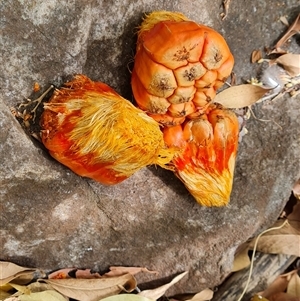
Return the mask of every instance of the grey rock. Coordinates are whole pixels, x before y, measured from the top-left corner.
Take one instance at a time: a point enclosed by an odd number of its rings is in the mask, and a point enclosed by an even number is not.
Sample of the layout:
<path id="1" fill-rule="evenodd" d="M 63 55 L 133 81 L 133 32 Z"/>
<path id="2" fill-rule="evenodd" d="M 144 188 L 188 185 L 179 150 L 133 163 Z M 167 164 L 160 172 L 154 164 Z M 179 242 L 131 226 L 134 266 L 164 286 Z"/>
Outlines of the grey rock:
<path id="1" fill-rule="evenodd" d="M 143 13 L 158 9 L 181 11 L 194 20 L 213 27 L 225 36 L 235 56 L 238 83 L 255 75 L 259 71 L 257 65 L 251 65 L 249 60 L 252 50 L 271 45 L 286 28 L 278 21 L 281 15 L 288 15 L 291 20 L 295 17 L 298 4 L 297 0 L 281 2 L 268 1 L 232 2 L 227 19 L 221 22 L 219 3 L 211 1 L 174 1 L 168 5 L 163 1 L 78 1 L 68 2 L 52 0 L 30 2 L 13 0 L 0 2 L 1 55 L 0 60 L 0 96 L 1 100 L 0 121 L 0 167 L 1 225 L 0 258 L 23 265 L 40 267 L 49 270 L 71 266 L 95 268 L 104 271 L 111 265 L 144 266 L 159 271 L 160 284 L 165 282 L 173 275 L 188 269 L 189 275 L 168 293 L 196 292 L 204 288 L 217 286 L 230 271 L 234 254 L 237 246 L 274 222 L 288 199 L 293 185 L 300 176 L 300 140 L 299 98 L 282 98 L 275 101 L 255 105 L 254 112 L 258 118 L 271 120 L 266 122 L 251 118 L 247 125 L 249 133 L 243 137 L 239 147 L 233 191 L 230 204 L 223 208 L 201 208 L 188 193 L 181 182 L 170 172 L 153 167 L 143 169 L 121 184 L 108 187 L 76 175 L 50 157 L 41 145 L 27 135 L 10 112 L 9 107 L 15 106 L 32 93 L 33 82 L 38 82 L 44 89 L 51 83 L 60 85 L 68 75 L 82 72 L 93 79 L 106 82 L 128 99 L 132 99 L 130 87 L 130 74 L 127 68 L 133 60 L 135 44 L 135 31 L 142 19 Z M 141 287 L 152 287 L 154 276 L 141 275 L 140 282 L 148 282 Z M 299 46 L 294 42 L 290 47 L 299 53 Z"/>

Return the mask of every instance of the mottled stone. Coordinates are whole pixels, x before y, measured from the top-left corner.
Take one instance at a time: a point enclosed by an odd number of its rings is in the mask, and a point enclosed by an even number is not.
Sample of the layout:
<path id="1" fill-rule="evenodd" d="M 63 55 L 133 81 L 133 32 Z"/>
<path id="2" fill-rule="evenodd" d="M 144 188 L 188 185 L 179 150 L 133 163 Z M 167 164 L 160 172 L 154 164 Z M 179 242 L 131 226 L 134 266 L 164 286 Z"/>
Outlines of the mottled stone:
<path id="1" fill-rule="evenodd" d="M 26 134 L 10 112 L 9 107 L 14 106 L 32 93 L 33 83 L 37 81 L 45 89 L 51 82 L 59 86 L 67 75 L 82 72 L 93 79 L 106 82 L 128 99 L 132 99 L 129 69 L 133 60 L 136 37 L 135 33 L 144 13 L 157 9 L 181 11 L 191 18 L 219 30 L 226 38 L 235 56 L 235 71 L 239 83 L 255 75 L 259 68 L 249 62 L 252 50 L 271 45 L 286 28 L 278 20 L 281 15 L 288 15 L 291 21 L 295 17 L 298 0 L 244 2 L 232 1 L 227 19 L 221 21 L 219 3 L 211 1 L 173 1 L 168 4 L 164 1 L 105 1 L 75 1 L 67 2 L 55 0 L 25 1 L 12 0 L 0 2 L 0 45 L 1 49 L 0 66 L 0 162 L 1 227 L 0 259 L 13 261 L 18 264 L 53 269 L 72 266 L 97 268 L 103 271 L 111 265 L 146 266 L 159 272 L 163 282 L 173 275 L 188 269 L 190 276 L 185 278 L 168 293 L 193 292 L 219 284 L 230 271 L 235 250 L 238 245 L 273 223 L 288 199 L 294 182 L 300 177 L 300 140 L 299 98 L 286 97 L 272 102 L 255 105 L 254 110 L 257 118 L 271 120 L 266 123 L 252 117 L 247 125 L 248 133 L 240 143 L 233 190 L 230 204 L 223 208 L 201 208 L 188 193 L 181 182 L 170 172 L 154 167 L 143 169 L 121 184 L 108 187 L 76 175 L 50 157 L 40 144 Z M 151 276 L 140 277 L 144 282 L 155 278 Z M 299 52 L 299 46 L 294 42 L 291 47 Z"/>

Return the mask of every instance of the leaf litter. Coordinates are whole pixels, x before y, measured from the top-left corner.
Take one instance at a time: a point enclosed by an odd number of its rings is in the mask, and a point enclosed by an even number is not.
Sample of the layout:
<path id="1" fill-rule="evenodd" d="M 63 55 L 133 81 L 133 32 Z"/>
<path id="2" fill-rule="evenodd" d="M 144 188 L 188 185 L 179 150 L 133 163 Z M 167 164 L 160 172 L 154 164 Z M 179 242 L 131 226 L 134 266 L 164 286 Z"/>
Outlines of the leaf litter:
<path id="1" fill-rule="evenodd" d="M 273 120 L 268 120 L 257 118 L 250 107 L 258 103 L 268 101 L 274 101 L 288 93 L 292 97 L 296 97 L 300 92 L 300 54 L 290 53 L 282 50 L 285 43 L 294 35 L 300 32 L 300 13 L 293 23 L 288 28 L 286 32 L 283 36 L 273 47 L 265 49 L 267 55 L 276 54 L 278 57 L 274 59 L 264 59 L 263 56 L 262 51 L 258 49 L 252 51 L 251 56 L 251 62 L 260 64 L 267 63 L 267 65 L 259 79 L 255 78 L 251 78 L 248 83 L 235 86 L 228 84 L 230 87 L 219 92 L 216 96 L 213 101 L 222 105 L 224 108 L 235 109 L 237 115 L 243 120 L 240 129 L 240 140 L 248 132 L 245 125 L 245 121 L 251 117 L 245 114 L 249 111 L 256 120 L 267 122 L 273 122 L 280 128 L 282 127 Z M 244 116 L 239 115 L 237 110 L 242 108 L 248 108 L 245 112 Z M 288 23 L 285 16 L 279 19 L 288 26 Z M 227 16 L 227 10 L 223 15 Z"/>
<path id="2" fill-rule="evenodd" d="M 243 292 L 238 301 L 242 300 L 243 295 L 246 293 L 248 285 L 250 281 L 256 251 L 273 254 L 283 254 L 294 255 L 300 258 L 300 200 L 292 207 L 292 211 L 283 219 L 279 219 L 274 225 L 274 226 L 264 231 L 255 238 L 241 245 L 237 250 L 233 265 L 232 272 L 235 272 L 250 266 L 249 277 Z M 262 292 L 258 292 L 250 301 L 300 301 L 300 280 L 299 275 L 300 269 L 298 268 L 290 272 L 279 276 Z M 250 260 L 249 255 L 249 250 L 254 250 Z M 288 203 L 285 207 L 289 207 Z"/>
<path id="3" fill-rule="evenodd" d="M 157 274 L 158 272 L 149 270 L 143 267 L 132 267 L 114 266 L 110 267 L 110 271 L 102 275 L 89 269 L 80 269 L 68 268 L 49 273 L 48 276 L 40 271 L 40 275 L 44 275 L 44 278 L 37 279 L 31 278 L 33 282 L 27 285 L 19 285 L 12 282 L 24 273 L 33 273 L 39 270 L 19 266 L 9 262 L 0 262 L 0 267 L 2 284 L 0 287 L 0 300 L 13 301 L 19 300 L 23 301 L 34 301 L 38 300 L 57 301 L 69 300 L 69 298 L 80 301 L 97 301 L 112 296 L 122 296 L 119 298 L 111 300 L 123 300 L 124 296 L 130 296 L 126 300 L 148 301 L 156 300 L 165 294 L 168 289 L 182 279 L 188 273 L 185 272 L 178 275 L 169 283 L 157 288 L 150 290 L 140 291 L 137 285 L 137 281 L 134 275 L 143 272 L 153 274 Z M 207 298 L 208 291 L 200 292 L 204 298 L 193 299 L 194 301 L 211 300 Z M 135 290 L 138 294 L 132 294 Z"/>

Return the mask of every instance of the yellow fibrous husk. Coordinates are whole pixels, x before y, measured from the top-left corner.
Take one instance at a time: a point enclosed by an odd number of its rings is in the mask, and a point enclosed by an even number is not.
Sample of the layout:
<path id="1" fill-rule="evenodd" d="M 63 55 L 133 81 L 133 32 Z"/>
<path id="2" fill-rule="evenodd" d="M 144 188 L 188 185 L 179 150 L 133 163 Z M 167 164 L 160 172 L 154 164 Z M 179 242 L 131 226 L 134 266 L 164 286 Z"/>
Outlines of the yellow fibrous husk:
<path id="1" fill-rule="evenodd" d="M 188 21 L 189 19 L 183 14 L 179 12 L 173 12 L 167 11 L 161 10 L 163 11 L 155 11 L 149 14 L 147 14 L 142 23 L 139 29 L 138 35 L 150 30 L 158 23 L 164 21 L 174 21 L 178 22 L 183 21 Z"/>
<path id="2" fill-rule="evenodd" d="M 45 104 L 45 111 L 42 120 L 42 140 L 52 156 L 78 174 L 94 178 L 98 177 L 97 173 L 104 174 L 102 167 L 115 175 L 116 179 L 110 181 L 120 182 L 117 179 L 125 179 L 143 167 L 154 164 L 164 167 L 171 161 L 176 151 L 166 147 L 158 123 L 142 111 L 123 98 L 103 83 L 94 82 L 82 75 L 77 75 L 74 80 L 67 84 L 67 88 L 56 91 L 49 103 Z"/>

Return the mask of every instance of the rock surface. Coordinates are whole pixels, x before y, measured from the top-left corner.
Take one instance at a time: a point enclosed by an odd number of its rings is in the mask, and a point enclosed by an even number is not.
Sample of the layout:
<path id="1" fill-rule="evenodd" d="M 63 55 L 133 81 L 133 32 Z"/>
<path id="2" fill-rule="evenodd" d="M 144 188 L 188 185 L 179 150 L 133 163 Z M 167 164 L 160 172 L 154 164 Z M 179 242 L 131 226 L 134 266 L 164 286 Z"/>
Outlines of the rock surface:
<path id="1" fill-rule="evenodd" d="M 9 110 L 31 94 L 34 82 L 38 82 L 44 89 L 51 83 L 60 85 L 66 76 L 76 73 L 84 73 L 93 79 L 106 82 L 128 99 L 132 99 L 128 69 L 134 56 L 135 38 L 134 34 L 145 12 L 160 9 L 180 11 L 192 19 L 213 27 L 224 35 L 233 52 L 236 61 L 235 70 L 239 83 L 257 74 L 257 66 L 249 63 L 251 51 L 273 44 L 285 29 L 278 18 L 286 14 L 291 22 L 299 11 L 298 0 L 272 1 L 231 2 L 228 18 L 223 21 L 219 17 L 221 1 L 173 1 L 168 4 L 163 1 L 112 1 L 91 0 L 66 2 L 55 0 L 42 0 L 30 2 L 13 0 L 0 2 L 1 55 L 0 60 L 0 161 L 1 230 L 0 258 L 22 265 L 42 267 L 49 270 L 70 266 L 95 268 L 103 271 L 111 265 L 144 266 L 158 271 L 163 284 L 171 275 L 187 270 L 190 274 L 168 293 L 196 292 L 201 289 L 218 285 L 230 271 L 235 250 L 238 245 L 274 222 L 288 199 L 293 185 L 300 176 L 300 121 L 299 117 L 300 99 L 285 97 L 270 103 L 257 104 L 253 110 L 258 118 L 272 120 L 264 122 L 251 118 L 247 125 L 248 133 L 240 143 L 233 190 L 230 204 L 223 208 L 205 208 L 196 204 L 179 180 L 170 172 L 153 167 L 143 169 L 127 180 L 116 186 L 107 187 L 93 181 L 79 177 L 52 159 L 40 145 L 27 136 Z M 299 52 L 299 46 L 294 42 L 291 46 Z M 145 277 L 141 279 L 146 282 L 155 277 Z"/>

